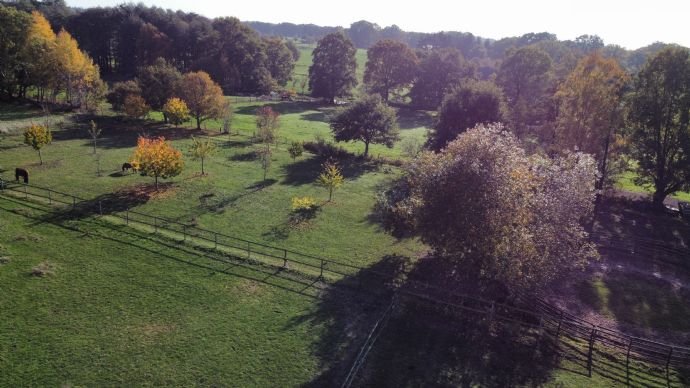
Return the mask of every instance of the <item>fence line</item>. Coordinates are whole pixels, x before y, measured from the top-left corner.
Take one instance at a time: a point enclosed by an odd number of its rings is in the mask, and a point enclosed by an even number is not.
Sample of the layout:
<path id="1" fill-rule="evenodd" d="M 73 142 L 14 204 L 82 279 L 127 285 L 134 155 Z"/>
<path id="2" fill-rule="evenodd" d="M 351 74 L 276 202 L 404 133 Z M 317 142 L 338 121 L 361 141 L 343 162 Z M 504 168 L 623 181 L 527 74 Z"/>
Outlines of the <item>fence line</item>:
<path id="1" fill-rule="evenodd" d="M 391 274 L 273 246 L 192 226 L 176 221 L 128 209 L 110 209 L 100 201 L 88 200 L 56 190 L 27 184 L 19 185 L 13 183 L 0 186 L 3 193 L 9 193 L 16 198 L 40 198 L 52 205 L 58 204 L 68 207 L 71 211 L 113 218 L 127 225 L 141 224 L 154 232 L 167 237 L 193 243 L 200 248 L 213 250 L 238 257 L 262 262 L 276 267 L 288 269 L 328 282 L 341 280 L 360 274 L 357 288 L 361 288 L 361 278 L 365 275 L 374 276 L 401 294 L 454 308 L 486 315 L 492 320 L 516 324 L 545 333 L 557 339 L 562 336 L 587 344 L 589 374 L 592 370 L 592 354 L 597 344 L 603 345 L 606 350 L 626 354 L 626 364 L 635 361 L 653 364 L 665 369 L 668 382 L 671 368 L 690 369 L 690 348 L 668 344 L 632 336 L 585 321 L 540 299 L 524 296 L 517 297 L 519 302 L 531 308 L 521 308 L 517 306 L 441 289 L 436 286 L 414 280 L 406 280 L 402 286 L 389 285 Z"/>

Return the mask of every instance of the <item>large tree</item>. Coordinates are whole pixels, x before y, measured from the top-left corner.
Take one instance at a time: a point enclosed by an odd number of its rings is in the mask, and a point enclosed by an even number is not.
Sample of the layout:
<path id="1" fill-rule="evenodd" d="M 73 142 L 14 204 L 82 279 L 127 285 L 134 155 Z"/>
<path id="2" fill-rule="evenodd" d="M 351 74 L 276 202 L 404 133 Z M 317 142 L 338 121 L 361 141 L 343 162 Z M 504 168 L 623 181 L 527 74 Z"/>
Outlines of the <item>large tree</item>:
<path id="1" fill-rule="evenodd" d="M 404 189 L 401 193 L 388 192 L 387 208 L 396 216 L 407 220 L 426 243 L 441 257 L 454 263 L 460 272 L 500 282 L 510 291 L 537 288 L 571 269 L 584 267 L 588 260 L 597 257 L 596 247 L 589 242 L 583 224 L 594 209 L 596 167 L 593 159 L 585 154 L 573 154 L 554 159 L 526 154 L 516 136 L 499 126 L 480 126 L 463 133 L 439 153 L 425 152 L 411 163 L 404 178 Z"/>
<path id="2" fill-rule="evenodd" d="M 418 52 L 421 58 L 416 79 L 410 93 L 413 105 L 425 109 L 437 109 L 441 103 L 445 95 L 454 87 L 460 84 L 463 79 L 473 77 L 474 73 L 473 67 L 466 62 L 460 52 L 454 48 L 436 49 Z"/>
<path id="3" fill-rule="evenodd" d="M 291 77 L 295 66 L 295 59 L 293 53 L 285 42 L 279 38 L 268 38 L 263 40 L 266 48 L 267 62 L 267 67 L 274 81 L 280 86 L 284 86 Z"/>
<path id="4" fill-rule="evenodd" d="M 361 20 L 351 24 L 347 32 L 349 37 L 357 48 L 368 48 L 375 43 L 378 39 L 381 27 L 374 23 L 369 22 L 365 20 Z"/>
<path id="5" fill-rule="evenodd" d="M 197 129 L 201 129 L 201 123 L 209 118 L 217 118 L 222 114 L 225 102 L 220 86 L 215 83 L 206 72 L 200 71 L 198 72 L 185 73 L 178 85 L 178 89 L 177 93 L 186 104 L 197 123 Z"/>
<path id="6" fill-rule="evenodd" d="M 429 133 L 429 144 L 433 150 L 439 150 L 444 147 L 461 133 L 480 124 L 486 124 L 503 121 L 505 116 L 505 109 L 501 90 L 493 82 L 468 80 L 455 89 L 445 97 L 438 112 L 438 118 L 433 130 Z"/>
<path id="7" fill-rule="evenodd" d="M 13 99 L 22 92 L 22 79 L 25 73 L 24 64 L 22 60 L 21 54 L 26 42 L 31 21 L 30 15 L 26 13 L 18 11 L 13 8 L 0 5 L 0 97 L 5 97 L 9 99 Z"/>
<path id="8" fill-rule="evenodd" d="M 559 104 L 555 138 L 555 145 L 562 150 L 578 150 L 593 155 L 597 163 L 601 175 L 596 187 L 600 190 L 616 170 L 618 155 L 617 139 L 623 116 L 623 105 L 622 101 L 624 88 L 629 77 L 615 59 L 602 57 L 597 51 L 581 59 L 574 70 L 559 87 L 556 96 Z"/>
<path id="9" fill-rule="evenodd" d="M 367 96 L 351 105 L 337 114 L 331 122 L 330 126 L 333 132 L 336 141 L 363 141 L 365 145 L 364 157 L 368 156 L 369 144 L 383 144 L 390 148 L 392 147 L 399 137 L 395 110 L 387 106 L 377 94 L 372 96 Z"/>
<path id="10" fill-rule="evenodd" d="M 631 99 L 629 121 L 632 131 L 633 155 L 638 161 L 638 183 L 654 186 L 653 202 L 660 207 L 666 196 L 683 189 L 690 188 L 690 132 L 688 126 L 690 119 L 690 55 L 688 49 L 676 47 L 667 48 L 650 58 L 636 78 L 634 92 Z"/>
<path id="11" fill-rule="evenodd" d="M 508 50 L 499 70 L 497 82 L 504 92 L 511 117 L 511 123 L 519 138 L 526 133 L 529 126 L 541 124 L 546 116 L 548 103 L 550 96 L 548 92 L 552 78 L 552 61 L 548 54 L 543 50 L 534 46 L 527 46 L 521 48 Z"/>
<path id="12" fill-rule="evenodd" d="M 371 46 L 367 51 L 367 59 L 364 77 L 364 82 L 369 90 L 382 96 L 384 101 L 388 101 L 389 95 L 391 91 L 408 86 L 415 78 L 417 67 L 417 58 L 414 52 L 404 43 L 391 40 L 382 40 Z"/>
<path id="13" fill-rule="evenodd" d="M 180 72 L 163 58 L 158 58 L 152 65 L 140 67 L 137 74 L 137 82 L 141 91 L 141 95 L 154 110 L 160 111 L 169 99 L 176 96 L 176 88 L 182 77 Z M 167 117 L 164 113 L 164 118 L 167 123 Z"/>
<path id="14" fill-rule="evenodd" d="M 341 32 L 338 32 L 327 35 L 319 41 L 313 52 L 313 62 L 309 69 L 309 86 L 313 96 L 326 98 L 333 103 L 336 97 L 347 96 L 351 95 L 351 90 L 357 83 L 355 72 L 356 72 L 356 58 L 355 60 L 356 49 L 350 40 Z"/>

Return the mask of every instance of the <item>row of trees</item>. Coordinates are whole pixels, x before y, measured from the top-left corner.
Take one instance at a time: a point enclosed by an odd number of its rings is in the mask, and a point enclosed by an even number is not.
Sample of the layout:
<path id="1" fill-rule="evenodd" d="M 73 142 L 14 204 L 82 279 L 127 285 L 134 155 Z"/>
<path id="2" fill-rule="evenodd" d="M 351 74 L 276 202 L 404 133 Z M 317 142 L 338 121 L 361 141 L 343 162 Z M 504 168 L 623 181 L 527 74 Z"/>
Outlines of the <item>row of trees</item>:
<path id="1" fill-rule="evenodd" d="M 139 68 L 154 64 L 158 58 L 163 58 L 176 69 L 183 72 L 202 70 L 210 74 L 220 85 L 226 94 L 237 93 L 265 93 L 279 86 L 285 85 L 290 78 L 299 52 L 292 42 L 276 38 L 263 38 L 236 18 L 218 18 L 213 20 L 197 15 L 138 5 L 128 4 L 115 7 L 101 7 L 78 10 L 64 8 L 62 12 L 50 12 L 53 28 L 69 30 L 99 67 L 103 75 L 117 79 L 129 78 L 135 76 Z M 0 50 L 12 50 L 12 45 L 22 41 L 27 35 L 21 21 L 27 13 L 18 9 L 32 8 L 17 3 L 1 6 L 3 21 L 0 25 L 1 45 Z M 55 9 L 38 4 L 38 9 L 50 11 Z M 7 70 L 4 61 L 0 61 L 3 72 Z"/>
<path id="2" fill-rule="evenodd" d="M 56 35 L 45 17 L 37 12 L 29 14 L 8 7 L 0 6 L 0 69 L 0 94 L 6 98 L 26 97 L 30 89 L 39 101 L 57 102 L 59 95 L 63 102 L 75 107 L 90 109 L 96 107 L 105 94 L 106 86 L 100 77 L 99 70 L 90 57 L 80 49 L 75 39 L 62 28 Z"/>
<path id="3" fill-rule="evenodd" d="M 115 83 L 111 91 L 108 95 L 108 99 L 114 110 L 123 112 L 129 116 L 139 118 L 146 116 L 150 109 L 163 112 L 164 120 L 177 126 L 191 117 L 195 118 L 197 129 L 201 129 L 201 123 L 210 118 L 221 118 L 232 115 L 232 111 L 229 103 L 224 97 L 220 86 L 212 80 L 209 74 L 201 71 L 182 74 L 173 66 L 160 57 L 153 65 L 139 68 L 135 79 L 128 81 Z"/>

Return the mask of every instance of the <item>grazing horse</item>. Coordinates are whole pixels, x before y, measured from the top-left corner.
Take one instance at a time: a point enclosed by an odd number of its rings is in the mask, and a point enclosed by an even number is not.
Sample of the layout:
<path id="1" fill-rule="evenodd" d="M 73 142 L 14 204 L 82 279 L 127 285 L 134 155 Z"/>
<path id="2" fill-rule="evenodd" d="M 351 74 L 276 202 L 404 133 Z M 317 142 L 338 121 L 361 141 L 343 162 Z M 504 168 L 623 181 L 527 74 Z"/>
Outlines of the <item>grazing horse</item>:
<path id="1" fill-rule="evenodd" d="M 122 172 L 124 173 L 125 171 L 132 170 L 133 168 L 132 164 L 125 162 L 122 166 Z"/>
<path id="2" fill-rule="evenodd" d="M 16 168 L 15 171 L 15 180 L 19 182 L 19 178 L 22 177 L 24 182 L 24 183 L 28 184 L 29 182 L 29 180 L 28 171 L 24 169 L 20 168 Z"/>

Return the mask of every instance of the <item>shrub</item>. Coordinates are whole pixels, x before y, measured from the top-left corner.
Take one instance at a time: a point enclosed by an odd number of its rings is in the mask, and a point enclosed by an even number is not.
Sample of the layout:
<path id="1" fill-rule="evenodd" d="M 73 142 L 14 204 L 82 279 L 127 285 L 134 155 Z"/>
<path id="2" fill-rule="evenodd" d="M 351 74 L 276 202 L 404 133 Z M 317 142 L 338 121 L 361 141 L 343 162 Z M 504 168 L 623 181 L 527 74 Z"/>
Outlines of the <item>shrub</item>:
<path id="1" fill-rule="evenodd" d="M 128 95 L 124 101 L 124 113 L 129 117 L 138 119 L 147 116 L 150 110 L 150 107 L 142 97 L 138 95 Z"/>
<path id="2" fill-rule="evenodd" d="M 174 97 L 169 99 L 168 99 L 163 108 L 163 112 L 166 116 L 170 123 L 174 125 L 179 125 L 190 119 L 190 113 L 189 109 L 184 101 L 178 98 Z"/>
<path id="3" fill-rule="evenodd" d="M 296 225 L 308 220 L 314 218 L 319 207 L 316 202 L 314 198 L 307 196 L 303 197 L 293 197 L 291 203 L 292 201 L 292 213 L 290 217 L 290 224 Z"/>
<path id="4" fill-rule="evenodd" d="M 292 142 L 291 146 L 287 149 L 294 162 L 296 158 L 301 156 L 303 154 L 304 148 L 304 147 L 302 142 Z"/>

